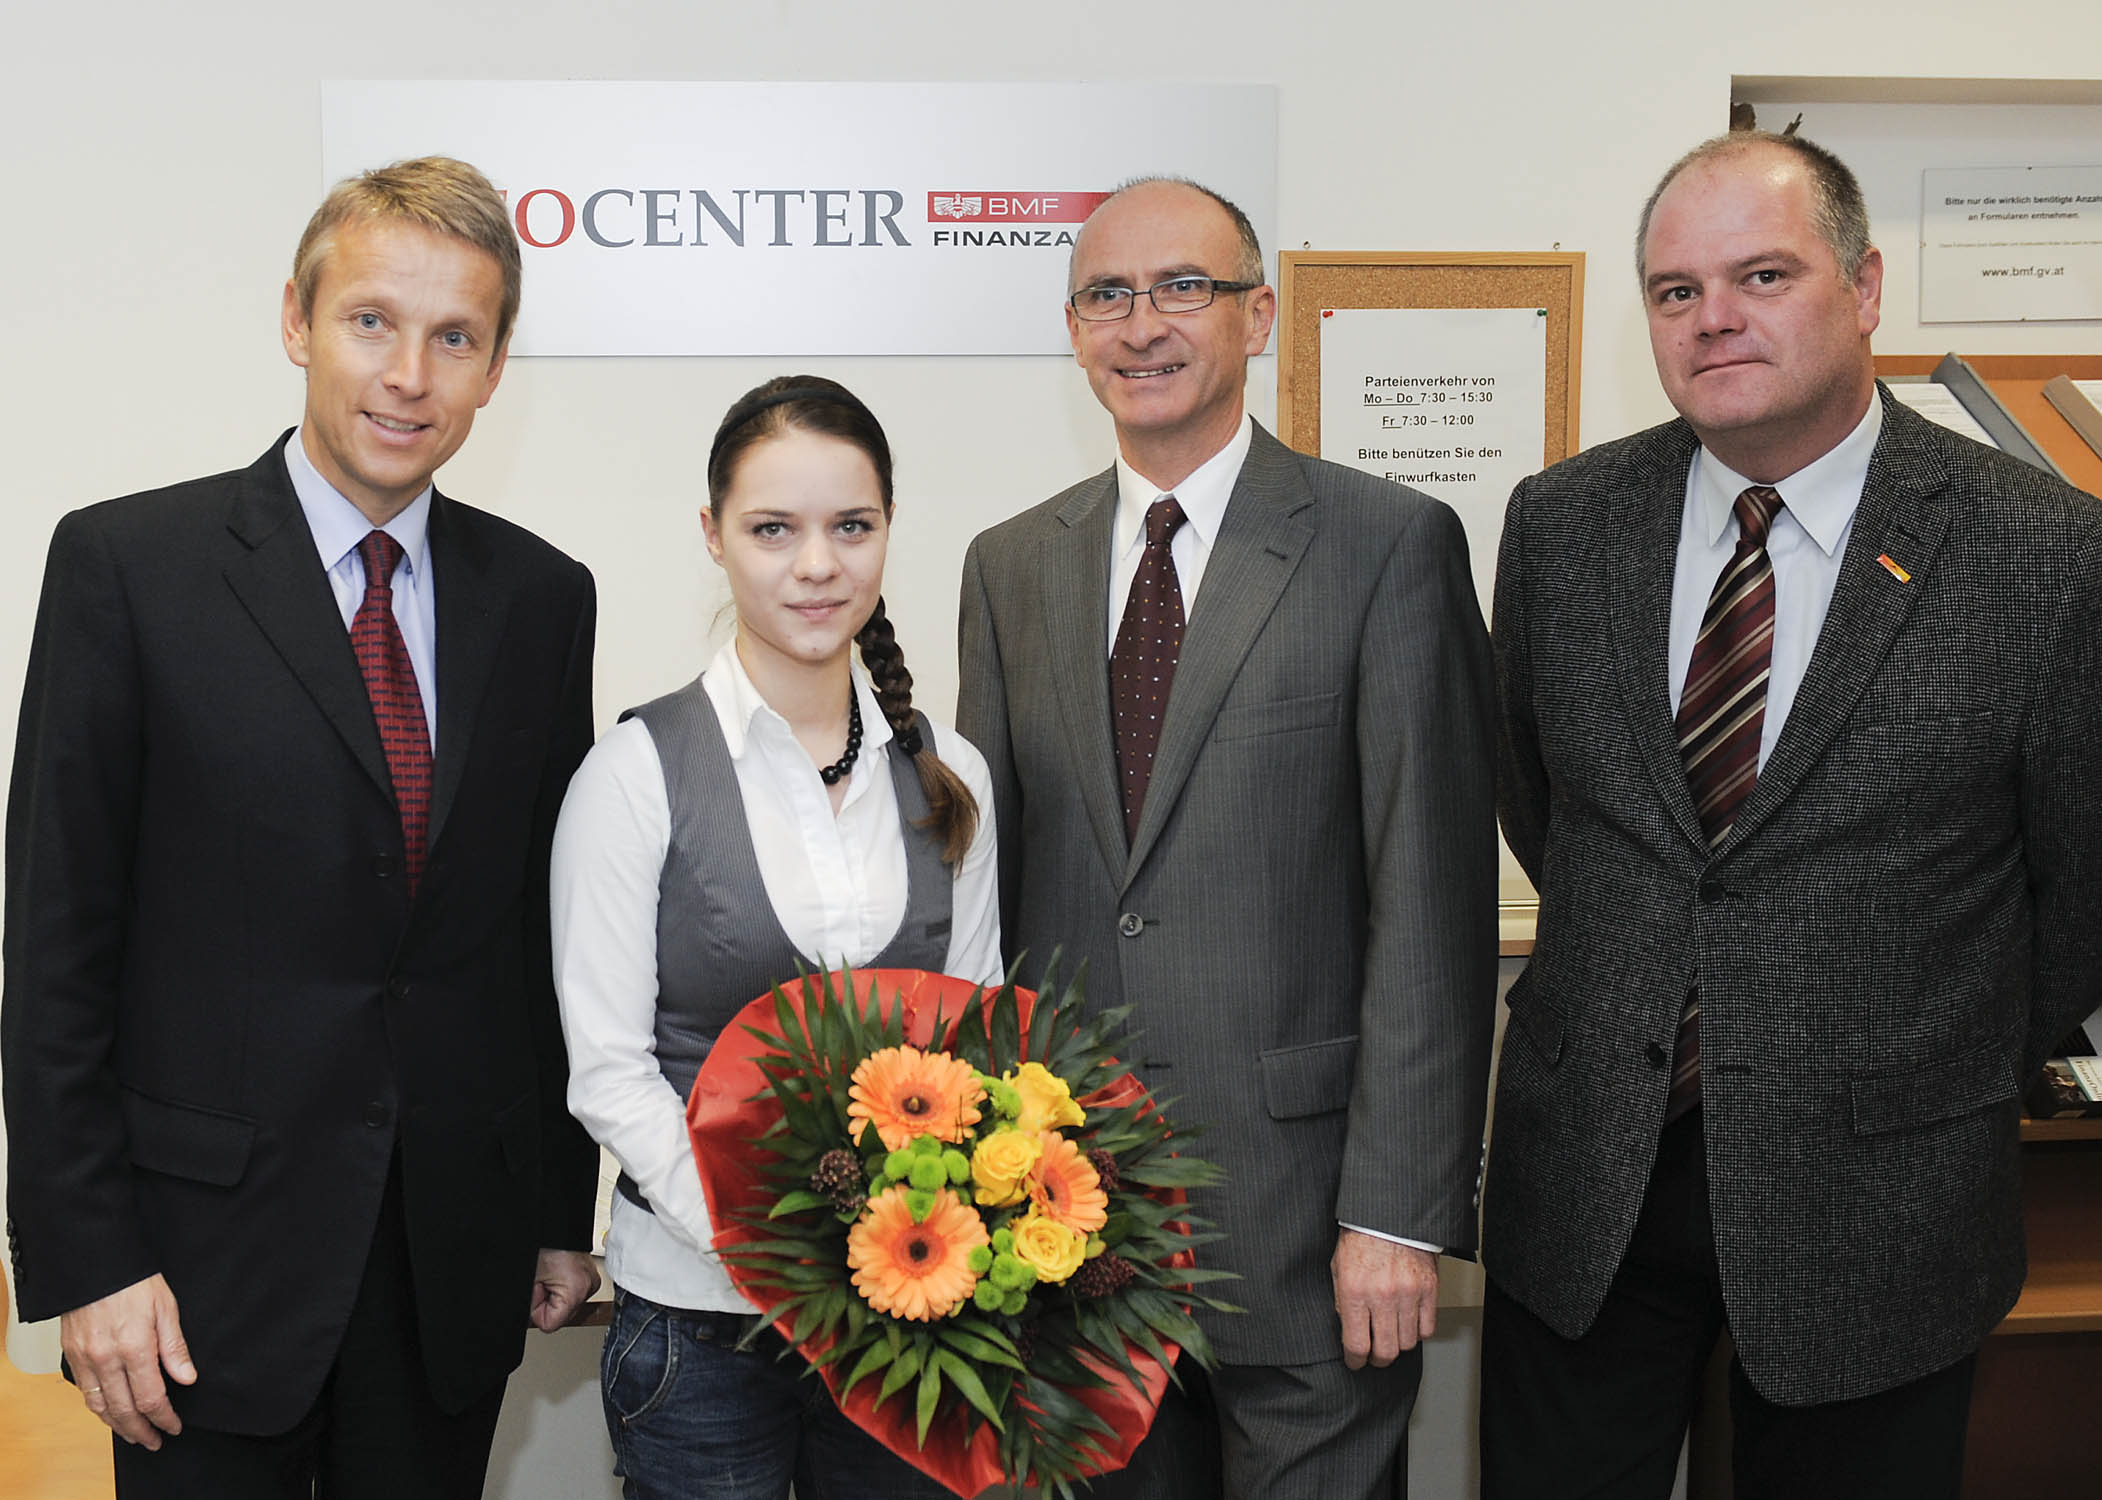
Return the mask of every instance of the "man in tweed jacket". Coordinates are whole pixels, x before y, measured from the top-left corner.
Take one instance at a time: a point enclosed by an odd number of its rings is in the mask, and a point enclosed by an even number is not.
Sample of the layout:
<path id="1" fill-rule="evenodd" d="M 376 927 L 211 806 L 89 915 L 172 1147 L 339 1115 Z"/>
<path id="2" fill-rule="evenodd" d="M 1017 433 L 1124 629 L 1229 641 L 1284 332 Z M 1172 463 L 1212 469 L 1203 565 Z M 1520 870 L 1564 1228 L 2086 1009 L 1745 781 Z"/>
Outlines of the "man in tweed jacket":
<path id="1" fill-rule="evenodd" d="M 1508 840 L 1542 893 L 1537 947 L 1512 996 L 1497 1090 L 1485 1209 L 1484 1496 L 1665 1496 L 1707 1356 L 1728 1327 L 1739 1495 L 1955 1496 L 1975 1354 L 2024 1281 L 2017 1098 L 2053 1041 L 2096 1004 L 2102 984 L 2102 507 L 2059 481 L 1927 423 L 1877 389 L 1870 356 L 1883 272 L 1857 184 L 1842 163 L 1805 141 L 1738 135 L 1698 148 L 1669 172 L 1643 215 L 1640 262 L 1656 367 L 1681 420 L 1590 451 L 1521 485 L 1506 518 L 1494 618 L 1502 700 L 1501 809 Z M 1741 494 L 1762 485 L 1780 498 L 1767 535 L 1774 595 L 1755 781 L 1721 828 L 1696 807 L 1678 712 L 1720 571 L 1746 556 Z M 1689 1000 L 1698 1000 L 1689 1111 L 1670 1118 L 1674 1052 Z"/>
<path id="2" fill-rule="evenodd" d="M 1194 1205 L 1227 1235 L 1200 1256 L 1241 1274 L 1223 1293 L 1249 1311 L 1205 1321 L 1223 1364 L 1206 1386 L 1192 1364 L 1130 1468 L 1095 1487 L 1110 1498 L 1390 1496 L 1437 1298 L 1435 1248 L 1471 1255 L 1494 982 L 1493 686 L 1459 520 L 1434 498 L 1292 452 L 1249 420 L 1242 404 L 1248 358 L 1265 346 L 1275 308 L 1253 232 L 1236 208 L 1185 182 L 1131 184 L 1095 211 L 1075 247 L 1069 325 L 1077 357 L 1117 428 L 1119 464 L 978 537 L 965 564 L 959 728 L 985 754 L 994 786 L 1003 870 L 1003 938 L 1030 983 L 1062 945 L 1068 974 L 1084 959 L 1091 1004 L 1134 1006 L 1131 1062 L 1228 1178 Z M 1170 490 L 1189 516 L 1168 547 L 1188 619 L 1134 829 L 1121 789 L 1110 683 L 1111 633 L 1139 609 L 1143 518 Z"/>

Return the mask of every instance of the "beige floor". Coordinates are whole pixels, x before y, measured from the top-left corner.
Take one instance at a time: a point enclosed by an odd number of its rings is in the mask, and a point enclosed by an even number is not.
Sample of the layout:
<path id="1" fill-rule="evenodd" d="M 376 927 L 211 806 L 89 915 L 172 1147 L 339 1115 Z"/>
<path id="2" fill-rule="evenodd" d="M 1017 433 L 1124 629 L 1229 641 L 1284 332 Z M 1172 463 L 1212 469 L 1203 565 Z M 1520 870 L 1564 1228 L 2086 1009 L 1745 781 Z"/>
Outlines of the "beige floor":
<path id="1" fill-rule="evenodd" d="M 19 1372 L 0 1354 L 0 1496 L 8 1500 L 112 1500 L 112 1486 L 109 1431 L 85 1410 L 75 1390 L 55 1375 L 30 1375 Z"/>

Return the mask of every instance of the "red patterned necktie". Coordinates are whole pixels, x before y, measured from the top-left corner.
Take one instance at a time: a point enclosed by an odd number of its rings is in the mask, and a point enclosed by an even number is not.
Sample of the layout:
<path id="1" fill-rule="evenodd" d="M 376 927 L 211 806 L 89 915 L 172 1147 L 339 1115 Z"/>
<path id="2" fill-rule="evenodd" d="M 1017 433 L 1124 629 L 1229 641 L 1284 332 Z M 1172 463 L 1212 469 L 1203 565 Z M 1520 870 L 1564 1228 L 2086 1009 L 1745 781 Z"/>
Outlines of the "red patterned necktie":
<path id="1" fill-rule="evenodd" d="M 1110 660 L 1114 729 L 1127 837 L 1134 837 L 1138 826 L 1184 632 L 1185 613 L 1170 548 L 1173 535 L 1187 518 L 1177 500 L 1169 495 L 1155 502 L 1147 511 L 1145 546 L 1131 585 Z"/>
<path id="2" fill-rule="evenodd" d="M 428 725 L 414 669 L 393 610 L 391 577 L 404 552 L 398 542 L 382 531 L 374 530 L 357 547 L 366 575 L 366 592 L 351 624 L 351 642 L 367 688 L 388 766 L 403 830 L 409 891 L 414 896 L 424 865 L 432 771 L 432 759 Z"/>
<path id="3" fill-rule="evenodd" d="M 1705 609 L 1676 719 L 1677 735 L 1693 799 L 1711 850 L 1722 842 L 1755 784 L 1771 666 L 1775 612 L 1774 576 L 1767 543 L 1770 526 L 1784 503 L 1775 489 L 1754 485 L 1733 503 L 1741 534 L 1734 554 L 1718 578 Z M 1683 1010 L 1676 1036 L 1665 1123 L 1678 1119 L 1699 1102 L 1699 1001 L 1696 989 Z"/>

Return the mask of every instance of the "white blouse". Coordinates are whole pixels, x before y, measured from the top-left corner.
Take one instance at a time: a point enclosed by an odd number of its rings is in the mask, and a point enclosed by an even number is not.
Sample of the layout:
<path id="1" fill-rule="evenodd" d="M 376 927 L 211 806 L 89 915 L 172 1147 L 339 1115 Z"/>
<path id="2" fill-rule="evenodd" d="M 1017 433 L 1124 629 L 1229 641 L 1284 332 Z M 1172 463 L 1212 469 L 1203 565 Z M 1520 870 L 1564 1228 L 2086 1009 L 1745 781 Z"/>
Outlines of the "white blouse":
<path id="1" fill-rule="evenodd" d="M 568 789 L 554 838 L 551 874 L 553 967 L 570 1063 L 568 1107 L 638 1185 L 654 1214 L 616 1194 L 606 1250 L 614 1283 L 654 1302 L 695 1310 L 750 1311 L 715 1258 L 705 1200 L 688 1144 L 684 1101 L 663 1077 L 654 1053 L 659 882 L 669 843 L 670 811 L 657 747 L 639 719 L 613 727 L 585 758 Z M 894 739 L 863 670 L 851 673 L 864 724 L 863 748 L 836 817 L 816 767 L 783 718 L 763 702 L 731 644 L 718 653 L 703 679 L 731 757 L 765 888 L 776 917 L 797 950 L 827 966 L 867 963 L 889 943 L 903 919 L 907 882 L 904 837 L 889 765 Z M 984 984 L 1001 980 L 997 860 L 989 773 L 977 751 L 947 726 L 936 724 L 932 748 L 970 787 L 980 810 L 979 830 L 954 876 L 952 927 L 945 972 Z"/>

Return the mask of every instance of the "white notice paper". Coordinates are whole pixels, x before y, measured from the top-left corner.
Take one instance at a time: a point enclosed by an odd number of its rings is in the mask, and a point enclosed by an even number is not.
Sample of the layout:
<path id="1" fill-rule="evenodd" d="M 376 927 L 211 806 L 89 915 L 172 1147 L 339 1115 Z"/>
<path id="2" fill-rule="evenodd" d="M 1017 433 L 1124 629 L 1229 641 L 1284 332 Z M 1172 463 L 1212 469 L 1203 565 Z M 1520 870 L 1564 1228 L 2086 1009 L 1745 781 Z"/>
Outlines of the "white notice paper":
<path id="1" fill-rule="evenodd" d="M 2102 166 L 2040 167 L 1933 169 L 1923 172 L 1920 296 L 1921 323 L 2102 319 Z"/>
<path id="2" fill-rule="evenodd" d="M 1892 383 L 1887 387 L 1899 402 L 1930 421 L 1989 446 L 1997 446 L 1989 434 L 1975 419 L 1948 387 L 1931 381 L 1922 383 Z"/>
<path id="3" fill-rule="evenodd" d="M 1424 491 L 1454 507 L 1465 526 L 1483 613 L 1489 612 L 1503 513 L 1513 487 L 1545 465 L 1547 312 L 1538 308 L 1510 309 L 1323 309 L 1320 328 L 1321 441 L 1322 457 Z"/>
<path id="4" fill-rule="evenodd" d="M 2102 1058 L 2090 1057 L 2076 1057 L 2067 1060 L 2071 1071 L 2085 1099 L 2090 1103 L 2102 1102 Z"/>
<path id="5" fill-rule="evenodd" d="M 2102 411 L 2102 380 L 2077 380 L 2073 383 L 2079 391 L 2098 411 Z"/>

